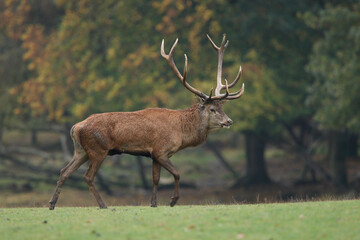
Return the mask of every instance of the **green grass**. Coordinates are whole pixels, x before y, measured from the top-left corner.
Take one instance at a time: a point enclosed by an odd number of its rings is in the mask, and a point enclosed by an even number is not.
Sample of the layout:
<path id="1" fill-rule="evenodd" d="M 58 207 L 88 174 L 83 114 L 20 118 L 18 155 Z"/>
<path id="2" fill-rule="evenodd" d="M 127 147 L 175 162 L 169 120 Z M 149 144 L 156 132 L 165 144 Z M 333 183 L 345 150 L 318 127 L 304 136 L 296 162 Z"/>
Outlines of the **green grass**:
<path id="1" fill-rule="evenodd" d="M 157 208 L 143 207 L 110 207 L 104 211 L 93 207 L 79 208 L 57 208 L 53 211 L 43 208 L 6 208 L 0 209 L 0 239 L 23 239 L 115 239 L 244 239 L 360 239 L 360 200 L 349 200 L 347 201 L 309 202 L 301 203 L 262 204 L 254 205 L 213 205 L 191 206 L 177 206 L 173 208 L 162 206 Z"/>

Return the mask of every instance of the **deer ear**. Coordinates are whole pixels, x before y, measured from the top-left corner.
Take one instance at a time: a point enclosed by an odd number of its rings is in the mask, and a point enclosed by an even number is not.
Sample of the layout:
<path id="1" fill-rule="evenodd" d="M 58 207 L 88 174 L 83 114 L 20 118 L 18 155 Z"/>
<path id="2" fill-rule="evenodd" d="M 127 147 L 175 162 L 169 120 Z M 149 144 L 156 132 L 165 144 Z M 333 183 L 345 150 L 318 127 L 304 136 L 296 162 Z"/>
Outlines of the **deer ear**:
<path id="1" fill-rule="evenodd" d="M 202 105 L 205 103 L 205 100 L 202 98 L 198 96 L 196 96 L 196 102 Z"/>
<path id="2" fill-rule="evenodd" d="M 204 99 L 200 97 L 196 97 L 196 101 L 199 106 L 199 108 L 202 112 L 205 108 L 206 100 L 204 100 Z"/>
<path id="3" fill-rule="evenodd" d="M 223 105 L 229 101 L 230 100 L 221 100 L 220 104 L 221 102 L 221 105 Z"/>

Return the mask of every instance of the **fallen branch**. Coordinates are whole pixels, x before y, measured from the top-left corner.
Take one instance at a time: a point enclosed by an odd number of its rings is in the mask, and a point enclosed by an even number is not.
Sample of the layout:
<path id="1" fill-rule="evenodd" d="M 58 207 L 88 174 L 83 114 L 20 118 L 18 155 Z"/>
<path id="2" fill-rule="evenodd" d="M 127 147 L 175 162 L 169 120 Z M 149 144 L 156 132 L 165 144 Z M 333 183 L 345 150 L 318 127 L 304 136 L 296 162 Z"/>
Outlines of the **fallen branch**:
<path id="1" fill-rule="evenodd" d="M 239 175 L 234 169 L 227 161 L 220 151 L 217 148 L 212 142 L 208 141 L 207 141 L 205 146 L 213 152 L 217 158 L 222 164 L 233 176 L 237 181 L 239 179 Z"/>
<path id="2" fill-rule="evenodd" d="M 4 148 L 2 152 L 8 154 L 10 154 L 33 155 L 48 159 L 52 159 L 52 155 L 46 152 L 35 148 L 29 147 L 23 147 L 15 146 L 17 147 L 12 146 Z"/>
<path id="3" fill-rule="evenodd" d="M 315 173 L 318 172 L 324 176 L 325 180 L 329 181 L 333 180 L 332 179 L 331 175 L 327 173 L 323 167 L 314 161 L 313 161 L 311 152 L 312 150 L 312 146 L 313 134 L 314 128 L 307 126 L 308 140 L 307 144 L 304 140 L 304 135 L 305 133 L 300 137 L 297 136 L 291 127 L 291 126 L 283 122 L 283 125 L 289 134 L 291 138 L 295 144 L 295 148 L 304 158 L 304 167 L 303 172 L 301 177 L 304 178 L 307 170 L 310 170 L 311 175 L 312 173 L 313 180 L 315 180 Z"/>
<path id="4" fill-rule="evenodd" d="M 39 176 L 42 174 L 46 175 L 42 178 L 42 182 L 46 181 L 47 182 L 51 180 L 52 182 L 53 178 L 58 178 L 60 172 L 58 169 L 46 168 L 40 168 L 34 165 L 31 165 L 29 161 L 22 161 L 17 157 L 7 154 L 0 152 L 0 159 L 6 160 L 12 164 L 16 164 L 16 169 L 20 169 L 29 170 L 33 173 L 37 174 Z M 109 195 L 114 194 L 108 186 L 109 185 L 121 187 L 127 187 L 130 185 L 120 183 L 116 181 L 111 181 L 106 179 L 100 174 L 97 179 L 98 179 L 98 183 L 103 190 Z M 78 176 L 72 174 L 67 181 L 73 182 L 69 185 L 73 186 L 74 183 L 81 183 L 85 182 L 84 177 Z M 12 173 L 7 172 L 7 176 L 12 176 L 12 178 L 19 178 L 26 179 L 30 181 L 34 178 L 27 176 L 9 175 Z M 6 175 L 1 174 L 2 177 Z M 40 182 L 40 176 L 38 182 Z"/>
<path id="5" fill-rule="evenodd" d="M 50 132 L 50 131 L 55 132 L 64 133 L 66 132 L 66 128 L 63 126 L 54 124 L 48 125 L 42 125 L 40 124 L 35 127 L 23 126 L 21 125 L 7 126 L 7 129 L 12 130 L 29 131 L 33 130 L 37 131 L 41 131 Z"/>

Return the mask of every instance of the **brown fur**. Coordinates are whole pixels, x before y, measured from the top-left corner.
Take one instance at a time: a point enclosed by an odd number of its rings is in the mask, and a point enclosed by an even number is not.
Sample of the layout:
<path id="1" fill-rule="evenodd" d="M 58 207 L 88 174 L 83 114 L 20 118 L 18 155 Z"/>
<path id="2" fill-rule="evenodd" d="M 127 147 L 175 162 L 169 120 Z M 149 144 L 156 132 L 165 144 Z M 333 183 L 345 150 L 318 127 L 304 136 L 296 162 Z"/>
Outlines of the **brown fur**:
<path id="1" fill-rule="evenodd" d="M 174 153 L 183 148 L 189 146 L 196 146 L 205 140 L 207 135 L 207 129 L 196 126 L 198 131 L 194 132 L 194 124 L 199 125 L 199 114 L 195 111 L 196 105 L 193 108 L 181 111 L 177 111 L 168 109 L 147 109 L 135 112 L 119 112 L 96 114 L 92 115 L 83 121 L 75 124 L 73 128 L 80 144 L 87 151 L 108 151 L 112 150 L 121 153 L 143 153 L 147 155 L 155 157 L 161 155 L 161 152 Z"/>
<path id="2" fill-rule="evenodd" d="M 157 206 L 156 196 L 161 167 L 165 168 L 174 176 L 175 182 L 175 191 L 170 204 L 171 206 L 175 205 L 179 197 L 178 192 L 179 173 L 168 159 L 178 151 L 187 147 L 197 146 L 205 141 L 209 132 L 225 126 L 230 126 L 232 122 L 222 110 L 222 102 L 218 101 L 212 101 L 202 104 L 196 104 L 185 110 L 174 110 L 162 108 L 153 108 L 132 112 L 117 112 L 94 114 L 73 126 L 70 133 L 74 143 L 74 155 L 73 159 L 66 167 L 62 169 L 58 183 L 54 194 L 50 202 L 50 209 L 54 209 L 57 200 L 60 193 L 61 187 L 68 177 L 79 167 L 85 162 L 89 160 L 89 167 L 84 176 L 101 209 L 106 207 L 101 197 L 95 188 L 94 181 L 95 176 L 99 168 L 107 155 L 127 153 L 127 154 L 147 156 L 153 159 L 153 194 L 151 202 L 151 206 Z"/>

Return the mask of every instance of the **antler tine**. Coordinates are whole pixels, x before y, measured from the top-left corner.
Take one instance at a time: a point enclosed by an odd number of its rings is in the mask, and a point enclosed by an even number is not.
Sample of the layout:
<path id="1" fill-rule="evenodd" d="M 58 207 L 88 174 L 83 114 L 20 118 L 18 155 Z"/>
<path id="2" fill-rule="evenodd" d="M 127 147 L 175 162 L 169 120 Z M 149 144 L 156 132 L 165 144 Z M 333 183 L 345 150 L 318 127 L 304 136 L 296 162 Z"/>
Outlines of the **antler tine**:
<path id="1" fill-rule="evenodd" d="M 225 84 L 226 92 L 222 98 L 220 99 L 226 99 L 227 98 L 229 94 L 229 90 L 228 83 L 227 79 L 223 79 L 225 80 Z"/>
<path id="2" fill-rule="evenodd" d="M 218 51 L 220 50 L 220 46 L 219 48 L 212 40 L 211 38 L 207 33 L 207 37 L 211 43 L 214 49 Z M 224 46 L 226 48 L 228 46 L 229 42 L 228 39 L 226 43 L 225 42 L 226 34 L 223 34 L 223 38 L 222 41 L 221 46 Z"/>
<path id="3" fill-rule="evenodd" d="M 225 84 L 226 85 L 222 84 L 222 66 L 224 54 L 224 52 L 227 47 L 229 43 L 228 39 L 226 42 L 226 36 L 224 33 L 220 47 L 217 46 L 212 40 L 208 34 L 207 35 L 207 36 L 213 47 L 218 53 L 218 62 L 217 81 L 217 85 L 215 91 L 215 96 L 210 98 L 213 100 L 219 100 L 226 99 L 230 100 L 238 98 L 243 94 L 244 90 L 244 84 L 243 84 L 241 89 L 238 91 L 234 93 L 229 93 L 229 88 L 233 87 L 238 82 L 241 77 L 242 73 L 242 69 L 240 65 L 239 71 L 234 81 L 230 84 L 229 85 L 226 79 L 225 80 Z M 221 94 L 221 90 L 224 90 L 222 89 L 226 89 L 226 93 L 225 94 Z"/>
<path id="4" fill-rule="evenodd" d="M 169 52 L 169 54 L 166 54 L 164 48 L 164 39 L 162 39 L 161 48 L 161 55 L 166 59 L 168 59 L 172 57 L 174 50 L 178 42 L 178 38 L 177 38 L 174 43 L 172 47 Z"/>
<path id="5" fill-rule="evenodd" d="M 175 74 L 180 80 L 182 83 L 183 81 L 183 77 L 180 73 L 173 60 L 172 54 L 173 56 L 174 49 L 176 46 L 178 42 L 178 39 L 176 39 L 169 53 L 170 54 L 166 54 L 164 48 L 164 39 L 162 40 L 161 49 L 161 54 L 168 62 L 170 66 Z"/>
<path id="6" fill-rule="evenodd" d="M 183 80 L 182 82 L 184 86 L 186 82 L 187 73 L 188 59 L 186 54 L 184 54 L 185 61 L 184 64 L 184 71 L 183 76 Z"/>
<path id="7" fill-rule="evenodd" d="M 183 77 L 181 74 L 176 66 L 176 65 L 173 59 L 173 53 L 176 46 L 178 42 L 178 38 L 177 38 L 172 47 L 169 53 L 170 54 L 166 54 L 164 48 L 164 39 L 162 40 L 161 47 L 161 54 L 168 62 L 171 68 L 180 81 L 187 89 L 205 100 L 209 97 L 205 94 L 194 88 L 189 84 L 186 82 L 187 70 L 188 60 L 186 54 L 184 54 L 185 60 L 184 66 L 184 70 Z"/>
<path id="8" fill-rule="evenodd" d="M 212 97 L 213 92 L 213 88 L 212 88 L 209 95 L 209 99 L 213 98 Z"/>
<path id="9" fill-rule="evenodd" d="M 242 75 L 242 69 L 240 65 L 239 71 L 235 79 L 229 86 L 229 88 L 233 87 L 238 81 L 241 77 Z"/>
<path id="10" fill-rule="evenodd" d="M 245 89 L 244 84 L 243 82 L 241 89 L 235 93 L 231 93 L 230 95 L 226 97 L 227 100 L 231 100 L 239 98 L 243 95 Z"/>
<path id="11" fill-rule="evenodd" d="M 220 48 L 218 47 L 217 46 L 212 40 L 208 34 L 207 33 L 207 37 L 211 43 L 213 47 L 217 52 Z"/>
<path id="12" fill-rule="evenodd" d="M 223 38 L 221 43 L 221 47 L 220 48 L 223 46 L 225 48 L 228 46 L 229 42 L 229 40 L 226 41 L 226 44 L 225 42 L 226 38 L 226 34 L 223 34 Z"/>
<path id="13" fill-rule="evenodd" d="M 222 65 L 223 61 L 224 53 L 225 50 L 228 45 L 229 41 L 226 41 L 225 43 L 226 37 L 226 36 L 224 33 L 223 36 L 222 41 L 220 47 L 217 46 L 212 40 L 208 34 L 207 35 L 207 36 L 213 47 L 218 53 L 218 61 L 217 80 L 217 85 L 215 91 L 215 96 L 217 96 L 221 95 L 220 91 L 225 88 L 225 85 L 222 84 Z"/>
<path id="14" fill-rule="evenodd" d="M 226 93 L 224 94 L 218 95 L 211 98 L 211 100 L 221 100 L 226 99 L 230 96 L 228 95 L 232 95 L 229 92 L 229 88 L 227 80 L 225 78 L 225 84 L 224 88 L 226 89 Z"/>

